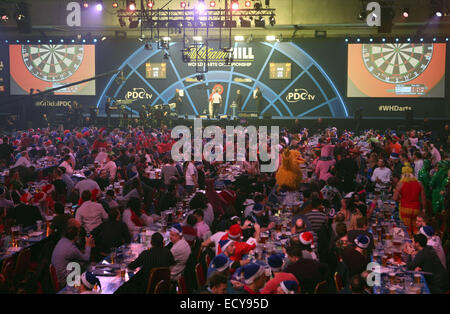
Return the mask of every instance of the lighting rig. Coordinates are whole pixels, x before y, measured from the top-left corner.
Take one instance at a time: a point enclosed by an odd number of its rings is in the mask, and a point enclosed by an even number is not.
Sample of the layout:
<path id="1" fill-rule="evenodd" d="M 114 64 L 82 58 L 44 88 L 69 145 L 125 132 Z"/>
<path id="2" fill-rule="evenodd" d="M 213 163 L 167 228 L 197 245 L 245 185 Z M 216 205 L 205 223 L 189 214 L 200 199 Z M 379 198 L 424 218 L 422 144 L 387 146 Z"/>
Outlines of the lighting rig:
<path id="1" fill-rule="evenodd" d="M 134 1 L 127 0 L 125 9 L 117 7 L 117 17 L 123 27 L 127 26 L 123 21 L 134 21 L 130 26 L 136 27 L 136 23 L 140 23 L 141 38 L 145 37 L 144 32 L 150 32 L 150 40 L 158 41 L 158 49 L 169 50 L 171 29 L 182 33 L 183 48 L 182 55 L 183 62 L 196 62 L 196 73 L 208 73 L 208 53 L 200 53 L 209 50 L 208 41 L 210 37 L 210 29 L 219 29 L 219 48 L 228 56 L 232 55 L 232 29 L 237 27 L 237 20 L 241 22 L 241 27 L 251 27 L 251 21 L 255 20 L 255 26 L 258 26 L 256 22 L 267 18 L 272 26 L 275 25 L 275 9 L 268 7 L 270 2 L 266 1 L 266 8 L 263 7 L 260 0 L 254 1 L 253 8 L 250 1 L 246 1 L 244 6 L 240 7 L 238 0 L 224 0 L 224 6 L 219 8 L 219 2 L 212 0 L 198 0 L 195 5 L 189 6 L 186 1 L 180 1 L 180 9 L 169 9 L 165 8 L 174 0 L 168 2 L 160 8 L 156 8 L 155 1 L 140 0 L 140 9 Z M 223 59 L 227 64 L 233 61 L 228 57 Z M 223 41 L 226 33 L 228 33 L 228 41 Z"/>

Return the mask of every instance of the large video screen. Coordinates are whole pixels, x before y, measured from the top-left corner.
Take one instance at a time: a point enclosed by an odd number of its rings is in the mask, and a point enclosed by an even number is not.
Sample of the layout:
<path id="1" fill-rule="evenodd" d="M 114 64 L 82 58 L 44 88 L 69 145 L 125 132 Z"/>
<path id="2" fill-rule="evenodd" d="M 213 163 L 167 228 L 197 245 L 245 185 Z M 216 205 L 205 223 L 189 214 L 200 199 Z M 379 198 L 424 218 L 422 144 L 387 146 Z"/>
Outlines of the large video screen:
<path id="1" fill-rule="evenodd" d="M 72 83 L 91 78 L 95 76 L 95 45 L 10 45 L 10 72 L 11 84 L 10 91 L 11 95 L 23 95 L 30 94 L 30 89 L 43 91 L 63 86 Z M 54 92 L 55 95 L 96 95 L 95 80 L 84 83 L 65 88 Z"/>
<path id="2" fill-rule="evenodd" d="M 386 43 L 382 44 L 348 44 L 348 74 L 347 97 L 383 97 L 387 98 L 396 97 L 433 97 L 437 98 L 445 97 L 445 72 L 446 44 L 440 43 L 435 44 L 427 43 Z"/>

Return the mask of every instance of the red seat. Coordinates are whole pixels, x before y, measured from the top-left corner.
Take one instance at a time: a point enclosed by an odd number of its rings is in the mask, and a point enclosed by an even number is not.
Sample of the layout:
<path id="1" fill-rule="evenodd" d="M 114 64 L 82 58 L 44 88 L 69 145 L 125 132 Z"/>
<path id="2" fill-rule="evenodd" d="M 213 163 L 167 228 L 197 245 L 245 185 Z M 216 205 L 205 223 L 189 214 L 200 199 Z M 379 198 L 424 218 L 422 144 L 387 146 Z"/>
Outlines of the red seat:
<path id="1" fill-rule="evenodd" d="M 55 292 L 55 293 L 59 291 L 60 290 L 59 283 L 58 281 L 55 267 L 51 264 L 49 266 L 49 273 L 52 286 Z"/>
<path id="2" fill-rule="evenodd" d="M 201 289 L 206 283 L 206 279 L 205 272 L 201 263 L 197 263 L 197 264 L 195 267 L 195 271 L 198 288 L 199 289 Z"/>
<path id="3" fill-rule="evenodd" d="M 150 275 L 149 273 L 149 278 L 146 291 L 147 294 L 154 294 L 155 292 L 156 287 L 159 282 L 163 280 L 163 281 L 167 282 L 168 285 L 170 285 L 170 278 L 171 280 L 170 273 L 170 268 L 166 267 L 159 267 L 151 270 Z"/>
<path id="4" fill-rule="evenodd" d="M 205 263 L 206 267 L 210 267 L 209 266 L 211 262 L 211 258 L 207 253 L 205 256 Z"/>
<path id="5" fill-rule="evenodd" d="M 187 294 L 189 293 L 186 282 L 185 278 L 182 274 L 178 280 L 178 294 Z"/>
<path id="6" fill-rule="evenodd" d="M 164 280 L 162 280 L 157 283 L 157 284 L 154 291 L 154 294 L 168 294 L 169 292 L 170 287 L 168 282 Z"/>
<path id="7" fill-rule="evenodd" d="M 340 292 L 343 288 L 343 284 L 342 279 L 338 272 L 337 271 L 334 275 L 334 280 L 337 292 Z"/>
<path id="8" fill-rule="evenodd" d="M 17 260 L 15 266 L 14 275 L 15 277 L 19 276 L 24 275 L 29 268 L 30 266 L 31 254 L 31 250 L 28 248 L 21 250 L 17 258 Z"/>

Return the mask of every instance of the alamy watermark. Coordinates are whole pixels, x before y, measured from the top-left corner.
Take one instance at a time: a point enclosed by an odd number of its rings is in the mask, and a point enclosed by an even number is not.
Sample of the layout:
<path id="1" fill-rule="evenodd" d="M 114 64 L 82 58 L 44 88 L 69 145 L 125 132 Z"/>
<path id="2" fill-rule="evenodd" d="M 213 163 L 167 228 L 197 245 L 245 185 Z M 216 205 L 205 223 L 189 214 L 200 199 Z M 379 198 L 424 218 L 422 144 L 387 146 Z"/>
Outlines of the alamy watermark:
<path id="1" fill-rule="evenodd" d="M 248 161 L 254 162 L 259 160 L 263 162 L 271 162 L 268 164 L 261 164 L 260 169 L 261 172 L 274 172 L 278 169 L 279 143 L 279 126 L 271 126 L 270 141 L 268 139 L 268 130 L 267 126 L 259 126 L 258 130 L 255 126 L 242 127 L 226 126 L 225 131 L 225 143 L 226 147 L 225 158 L 227 162 L 240 161 L 246 161 L 246 139 L 248 134 L 249 144 Z M 176 126 L 172 131 L 171 137 L 178 140 L 172 147 L 171 153 L 173 161 L 191 161 L 193 156 L 193 161 L 201 161 L 204 159 L 209 162 L 218 161 L 224 161 L 224 134 L 223 129 L 217 126 L 208 126 L 203 130 L 201 119 L 194 119 L 194 135 L 193 142 L 194 148 L 192 152 L 192 141 L 191 130 L 186 126 Z M 235 154 L 235 137 L 237 137 L 237 154 Z M 212 140 L 205 143 L 203 141 L 204 138 Z M 270 143 L 270 154 L 268 149 L 269 141 Z"/>
<path id="2" fill-rule="evenodd" d="M 375 262 L 370 262 L 367 266 L 366 270 L 370 272 L 369 273 L 366 279 L 366 282 L 369 287 L 377 286 L 381 286 L 381 265 Z"/>

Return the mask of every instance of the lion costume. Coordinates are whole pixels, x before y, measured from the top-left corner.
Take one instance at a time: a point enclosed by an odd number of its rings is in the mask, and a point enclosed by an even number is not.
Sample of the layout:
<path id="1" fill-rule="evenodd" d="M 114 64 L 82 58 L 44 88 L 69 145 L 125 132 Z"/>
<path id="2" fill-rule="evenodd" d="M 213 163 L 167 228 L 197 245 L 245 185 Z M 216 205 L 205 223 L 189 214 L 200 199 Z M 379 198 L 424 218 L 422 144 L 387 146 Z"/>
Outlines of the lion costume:
<path id="1" fill-rule="evenodd" d="M 300 152 L 295 150 L 284 149 L 281 154 L 282 161 L 280 166 L 276 174 L 276 181 L 279 188 L 285 187 L 291 190 L 297 190 L 302 182 L 302 171 L 300 165 L 306 161 L 301 157 Z"/>

